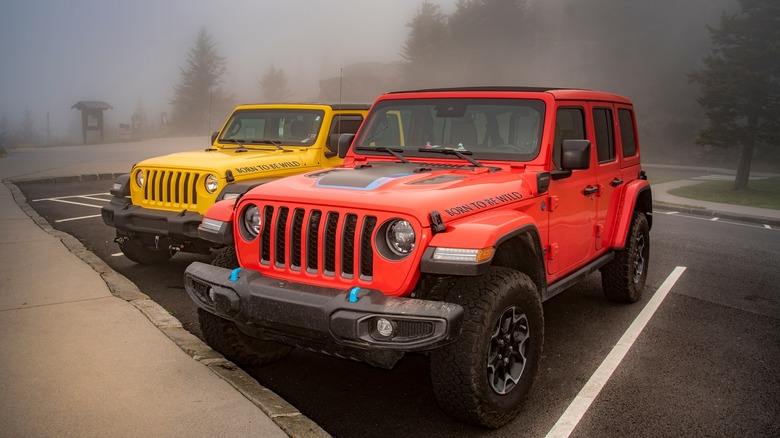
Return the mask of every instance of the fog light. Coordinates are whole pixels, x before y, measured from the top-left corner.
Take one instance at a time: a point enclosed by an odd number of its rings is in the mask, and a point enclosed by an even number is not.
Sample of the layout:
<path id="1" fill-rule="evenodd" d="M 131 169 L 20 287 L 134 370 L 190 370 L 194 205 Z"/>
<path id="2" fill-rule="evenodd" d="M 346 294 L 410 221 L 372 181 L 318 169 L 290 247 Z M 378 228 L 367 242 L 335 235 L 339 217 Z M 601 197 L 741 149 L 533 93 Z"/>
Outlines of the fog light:
<path id="1" fill-rule="evenodd" d="M 384 337 L 388 338 L 392 336 L 394 332 L 394 328 L 392 322 L 384 318 L 380 318 L 376 320 L 376 329 L 379 334 Z"/>

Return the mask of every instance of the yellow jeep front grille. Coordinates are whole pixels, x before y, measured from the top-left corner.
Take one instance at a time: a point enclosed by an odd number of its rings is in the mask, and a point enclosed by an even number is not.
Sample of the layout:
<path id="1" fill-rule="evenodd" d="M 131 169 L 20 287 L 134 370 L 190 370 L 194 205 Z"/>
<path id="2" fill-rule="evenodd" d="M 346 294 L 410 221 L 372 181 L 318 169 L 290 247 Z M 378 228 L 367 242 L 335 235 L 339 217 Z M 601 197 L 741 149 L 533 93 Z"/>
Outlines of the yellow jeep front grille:
<path id="1" fill-rule="evenodd" d="M 143 170 L 145 173 L 145 178 L 146 182 L 142 190 L 143 204 L 151 208 L 171 209 L 172 210 L 197 210 L 198 198 L 197 184 L 202 174 L 194 172 L 180 171 L 156 170 Z"/>

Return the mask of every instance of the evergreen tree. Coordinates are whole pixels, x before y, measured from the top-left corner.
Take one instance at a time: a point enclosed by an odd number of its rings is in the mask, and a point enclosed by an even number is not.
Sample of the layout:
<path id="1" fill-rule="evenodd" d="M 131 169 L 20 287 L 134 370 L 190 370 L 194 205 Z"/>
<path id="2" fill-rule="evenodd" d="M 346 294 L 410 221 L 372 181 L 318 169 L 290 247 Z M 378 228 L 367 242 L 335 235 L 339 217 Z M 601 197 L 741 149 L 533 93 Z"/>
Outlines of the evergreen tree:
<path id="1" fill-rule="evenodd" d="M 710 54 L 703 58 L 703 67 L 690 74 L 690 79 L 701 86 L 701 95 L 698 101 L 702 105 L 709 120 L 709 126 L 699 132 L 697 144 L 724 147 L 736 146 L 740 148 L 740 156 L 734 186 L 737 190 L 747 188 L 752 160 L 755 148 L 760 145 L 780 147 L 780 3 L 776 0 L 740 0 L 741 12 L 734 15 L 722 14 L 719 28 L 709 28 L 713 47 Z"/>
<path id="2" fill-rule="evenodd" d="M 259 82 L 259 86 L 261 90 L 261 99 L 266 102 L 285 102 L 289 97 L 288 81 L 283 69 L 277 69 L 272 65 L 263 76 Z"/>
<path id="3" fill-rule="evenodd" d="M 402 50 L 402 64 L 401 68 L 402 82 L 408 88 L 428 86 L 440 82 L 439 74 L 443 73 L 444 68 L 443 64 L 447 41 L 447 18 L 441 11 L 440 7 L 425 0 L 418 10 L 416 15 L 408 25 L 410 31 Z"/>
<path id="4" fill-rule="evenodd" d="M 170 102 L 173 106 L 172 117 L 172 125 L 177 132 L 188 134 L 209 132 L 211 128 L 210 124 L 218 123 L 220 117 L 230 110 L 230 104 L 231 96 L 226 95 L 223 90 L 219 87 L 222 82 L 222 76 L 227 72 L 225 58 L 218 55 L 211 36 L 203 26 L 199 32 L 194 45 L 188 54 L 186 67 L 180 69 L 181 73 L 181 80 L 174 88 L 174 96 Z"/>

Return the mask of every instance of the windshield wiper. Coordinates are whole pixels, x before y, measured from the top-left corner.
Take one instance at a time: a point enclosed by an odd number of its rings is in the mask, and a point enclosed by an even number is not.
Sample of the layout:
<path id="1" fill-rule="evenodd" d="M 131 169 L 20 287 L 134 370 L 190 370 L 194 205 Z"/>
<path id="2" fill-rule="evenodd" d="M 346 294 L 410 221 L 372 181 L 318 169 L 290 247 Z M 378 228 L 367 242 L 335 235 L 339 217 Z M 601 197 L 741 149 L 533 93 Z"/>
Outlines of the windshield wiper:
<path id="1" fill-rule="evenodd" d="M 286 149 L 280 146 L 280 142 L 276 142 L 271 140 L 251 140 L 250 143 L 255 144 L 267 144 L 275 146 L 276 148 L 285 152 L 290 152 L 293 150 Z"/>
<path id="2" fill-rule="evenodd" d="M 404 163 L 409 163 L 409 161 L 401 155 L 404 149 L 399 148 L 377 147 L 368 147 L 358 146 L 354 149 L 357 151 L 375 151 L 388 153 Z"/>
<path id="3" fill-rule="evenodd" d="M 436 153 L 450 155 L 454 155 L 460 158 L 469 162 L 476 167 L 487 167 L 470 157 L 468 156 L 473 154 L 473 152 L 468 150 L 462 149 L 457 149 L 459 150 L 448 148 L 441 149 L 425 148 L 419 148 L 417 152 L 423 152 Z"/>
<path id="4" fill-rule="evenodd" d="M 232 142 L 238 145 L 238 150 L 246 150 L 246 148 L 241 140 L 234 139 L 230 139 L 222 138 L 224 139 L 219 139 L 219 141 L 226 142 Z"/>

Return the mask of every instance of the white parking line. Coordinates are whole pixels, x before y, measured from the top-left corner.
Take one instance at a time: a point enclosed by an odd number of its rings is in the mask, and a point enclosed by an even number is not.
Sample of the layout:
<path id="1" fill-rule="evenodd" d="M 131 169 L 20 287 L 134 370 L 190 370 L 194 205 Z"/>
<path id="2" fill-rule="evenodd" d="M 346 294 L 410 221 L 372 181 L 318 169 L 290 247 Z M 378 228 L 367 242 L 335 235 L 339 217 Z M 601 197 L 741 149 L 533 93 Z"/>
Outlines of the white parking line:
<path id="1" fill-rule="evenodd" d="M 110 199 L 97 198 L 89 196 L 79 196 L 79 198 L 85 199 L 98 201 L 105 202 L 110 202 Z"/>
<path id="2" fill-rule="evenodd" d="M 88 204 L 79 202 L 64 200 L 66 199 L 50 199 L 51 201 L 70 204 L 84 206 L 98 208 L 102 208 L 102 206 L 98 205 Z"/>
<path id="3" fill-rule="evenodd" d="M 717 217 L 713 217 L 713 218 L 709 220 L 711 221 L 717 221 L 720 219 Z"/>
<path id="4" fill-rule="evenodd" d="M 569 436 L 594 401 L 637 338 L 686 268 L 677 266 L 670 274 L 618 342 L 609 354 L 604 360 L 566 410 L 546 436 L 550 438 L 564 438 Z"/>
<path id="5" fill-rule="evenodd" d="M 101 217 L 100 213 L 97 215 L 93 215 L 77 217 L 63 219 L 57 220 L 54 222 L 57 223 L 66 222 L 71 221 L 84 219 L 88 219 L 92 218 Z"/>
<path id="6" fill-rule="evenodd" d="M 46 201 L 56 201 L 56 200 L 72 198 L 79 197 L 102 196 L 110 196 L 110 193 L 95 193 L 91 194 L 77 195 L 73 195 L 58 197 L 44 198 L 33 200 L 31 201 L 33 202 Z"/>
<path id="7" fill-rule="evenodd" d="M 770 229 L 771 231 L 772 227 L 770 225 L 766 224 L 764 224 L 764 226 L 766 229 Z"/>

